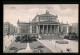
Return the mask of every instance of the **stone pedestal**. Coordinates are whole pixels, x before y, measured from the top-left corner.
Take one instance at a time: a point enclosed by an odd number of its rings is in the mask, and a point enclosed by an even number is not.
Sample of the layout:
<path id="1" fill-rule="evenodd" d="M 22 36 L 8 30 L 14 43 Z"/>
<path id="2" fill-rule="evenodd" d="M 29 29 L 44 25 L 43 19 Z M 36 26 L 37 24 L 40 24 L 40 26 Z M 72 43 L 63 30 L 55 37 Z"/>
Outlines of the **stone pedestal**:
<path id="1" fill-rule="evenodd" d="M 29 43 L 27 43 L 27 45 L 26 49 L 20 50 L 16 53 L 32 53 L 34 51 L 30 48 Z"/>

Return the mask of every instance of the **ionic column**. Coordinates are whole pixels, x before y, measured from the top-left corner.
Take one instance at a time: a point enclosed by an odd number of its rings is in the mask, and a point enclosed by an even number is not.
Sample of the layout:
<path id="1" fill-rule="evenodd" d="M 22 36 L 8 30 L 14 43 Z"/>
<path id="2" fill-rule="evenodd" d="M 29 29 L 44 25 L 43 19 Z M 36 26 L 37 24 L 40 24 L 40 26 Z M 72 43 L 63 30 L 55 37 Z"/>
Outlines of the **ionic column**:
<path id="1" fill-rule="evenodd" d="M 52 35 L 54 31 L 53 28 L 53 24 L 52 26 Z"/>
<path id="2" fill-rule="evenodd" d="M 47 26 L 47 35 L 48 33 L 48 24 Z"/>
<path id="3" fill-rule="evenodd" d="M 32 25 L 30 25 L 30 33 L 32 33 Z M 37 27 L 36 26 L 36 28 L 37 28 Z M 37 31 L 37 30 L 36 29 L 36 31 Z"/>
<path id="4" fill-rule="evenodd" d="M 58 34 L 59 32 L 59 25 L 58 27 Z"/>
<path id="5" fill-rule="evenodd" d="M 54 26 L 54 34 L 55 32 L 55 24 Z"/>
<path id="6" fill-rule="evenodd" d="M 40 35 L 40 25 L 37 27 L 39 27 L 38 31 L 39 30 L 38 34 L 39 33 Z"/>
<path id="7" fill-rule="evenodd" d="M 43 35 L 44 33 L 44 24 L 43 26 Z"/>
<path id="8" fill-rule="evenodd" d="M 52 34 L 52 25 L 50 25 L 50 34 Z"/>
<path id="9" fill-rule="evenodd" d="M 63 26 L 59 26 L 61 27 L 61 34 L 63 31 Z"/>

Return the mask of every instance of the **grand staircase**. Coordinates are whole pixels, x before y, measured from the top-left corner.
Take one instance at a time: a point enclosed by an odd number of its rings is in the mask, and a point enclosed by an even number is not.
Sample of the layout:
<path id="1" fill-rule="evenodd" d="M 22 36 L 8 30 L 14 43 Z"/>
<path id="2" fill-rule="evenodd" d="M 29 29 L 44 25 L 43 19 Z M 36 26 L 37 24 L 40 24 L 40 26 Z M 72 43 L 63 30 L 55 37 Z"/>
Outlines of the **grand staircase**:
<path id="1" fill-rule="evenodd" d="M 50 40 L 50 39 L 54 40 L 58 40 L 63 39 L 59 36 L 61 35 L 57 35 L 53 34 L 55 35 L 42 35 L 42 39 L 46 40 Z"/>

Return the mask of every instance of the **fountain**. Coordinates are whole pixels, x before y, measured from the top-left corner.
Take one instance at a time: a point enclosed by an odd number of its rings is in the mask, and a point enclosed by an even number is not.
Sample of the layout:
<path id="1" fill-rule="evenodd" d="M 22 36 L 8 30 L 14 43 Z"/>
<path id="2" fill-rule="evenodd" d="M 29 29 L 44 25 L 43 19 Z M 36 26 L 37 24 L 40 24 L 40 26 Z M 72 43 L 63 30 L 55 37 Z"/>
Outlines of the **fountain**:
<path id="1" fill-rule="evenodd" d="M 27 51 L 25 52 L 31 52 L 29 53 L 33 52 L 29 45 L 29 43 L 27 43 L 27 46 L 25 50 Z"/>
<path id="2" fill-rule="evenodd" d="M 31 49 L 29 45 L 29 43 L 27 43 L 27 45 L 26 49 L 23 49 L 16 52 L 19 53 L 40 53 L 40 50 L 36 49 Z"/>
<path id="3" fill-rule="evenodd" d="M 31 49 L 29 44 L 30 40 L 28 40 L 26 48 L 21 50 L 17 51 L 17 53 L 35 53 L 33 52 L 37 53 L 40 53 L 40 50 L 36 49 Z"/>
<path id="4" fill-rule="evenodd" d="M 20 50 L 16 52 L 18 53 L 32 53 L 33 51 L 34 50 L 30 48 L 29 43 L 27 43 L 27 45 L 26 49 Z"/>

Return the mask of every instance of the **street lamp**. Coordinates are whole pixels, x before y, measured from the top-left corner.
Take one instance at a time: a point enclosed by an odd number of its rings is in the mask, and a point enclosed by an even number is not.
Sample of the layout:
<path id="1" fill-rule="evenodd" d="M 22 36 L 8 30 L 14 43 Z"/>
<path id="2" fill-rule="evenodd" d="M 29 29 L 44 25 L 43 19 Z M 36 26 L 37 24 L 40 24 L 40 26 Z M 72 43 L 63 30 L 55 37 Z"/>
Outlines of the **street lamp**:
<path id="1" fill-rule="evenodd" d="M 55 42 L 55 49 L 56 47 L 56 40 Z"/>

